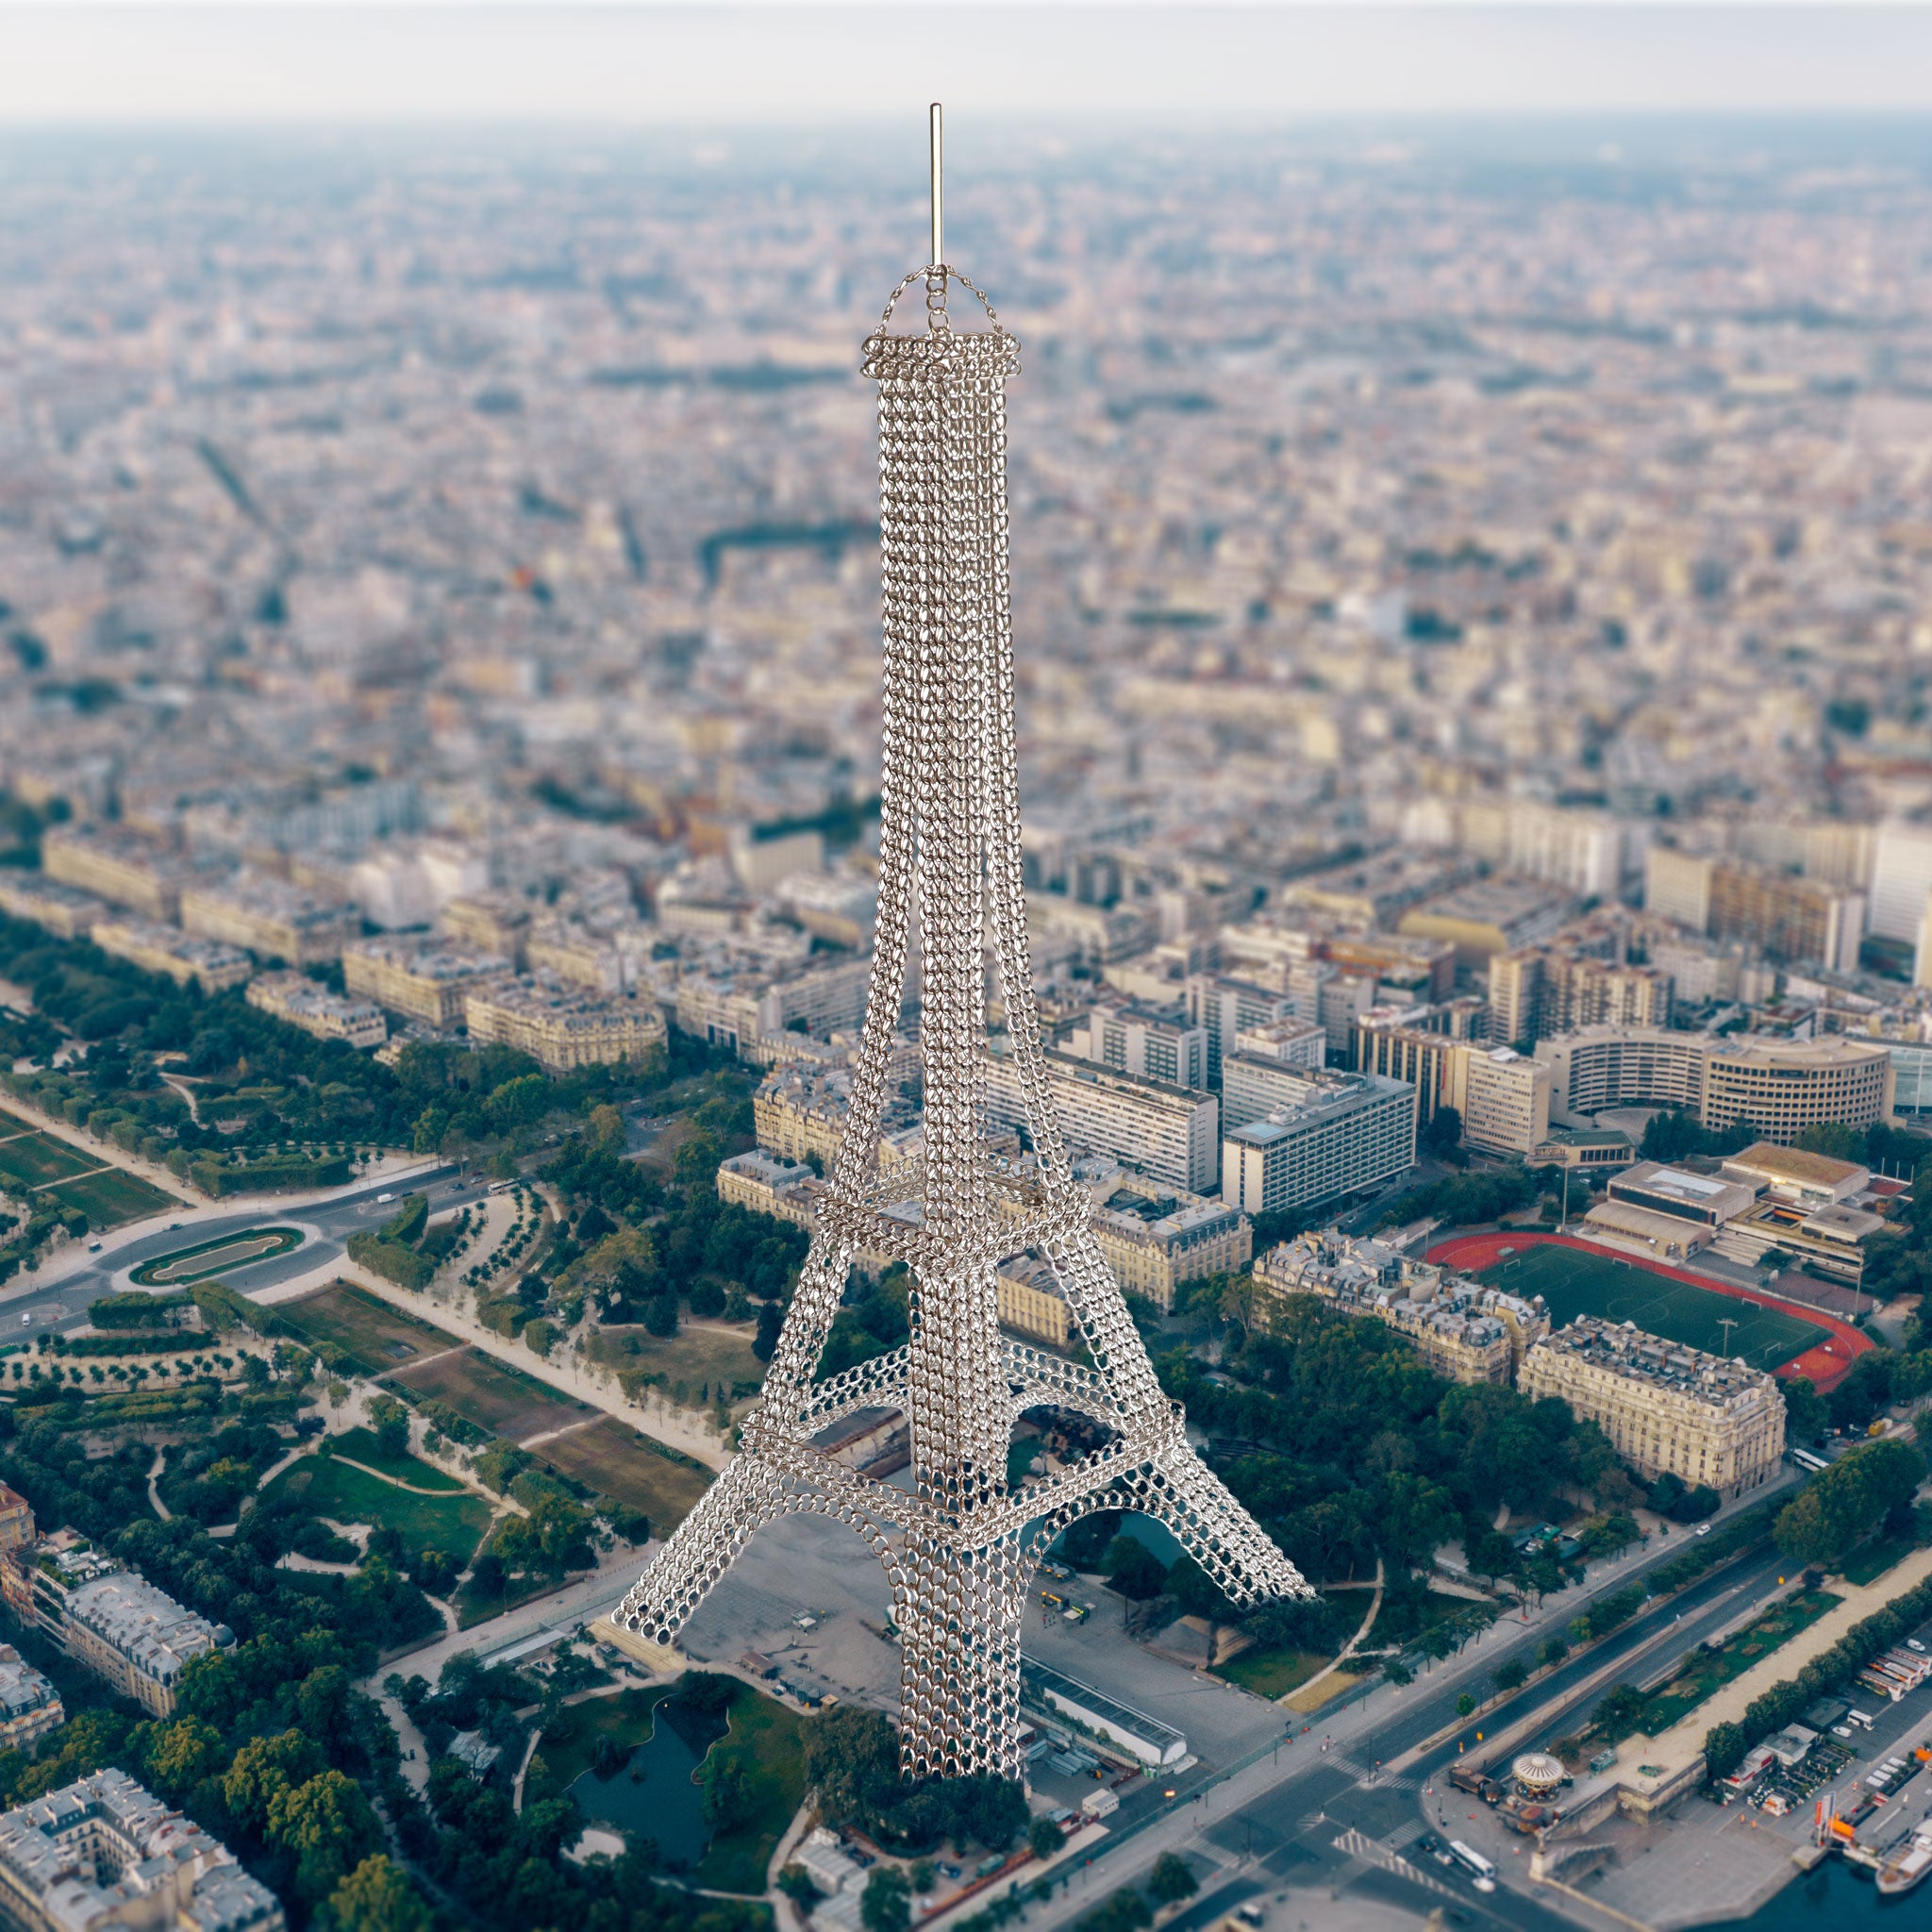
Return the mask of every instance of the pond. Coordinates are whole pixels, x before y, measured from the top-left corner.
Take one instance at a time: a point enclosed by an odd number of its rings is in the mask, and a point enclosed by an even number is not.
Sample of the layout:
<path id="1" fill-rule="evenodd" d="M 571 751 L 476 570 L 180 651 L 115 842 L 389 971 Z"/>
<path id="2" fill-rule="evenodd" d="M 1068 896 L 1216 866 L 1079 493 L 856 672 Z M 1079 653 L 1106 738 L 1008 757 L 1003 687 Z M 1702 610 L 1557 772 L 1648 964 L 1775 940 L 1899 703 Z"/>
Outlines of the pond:
<path id="1" fill-rule="evenodd" d="M 591 1822 L 656 1841 L 660 1860 L 670 1870 L 695 1866 L 703 1857 L 710 1835 L 703 1814 L 703 1790 L 693 1780 L 694 1772 L 726 1726 L 724 1716 L 693 1712 L 667 1700 L 657 1707 L 651 1738 L 632 1749 L 628 1760 L 608 1777 L 587 1770 L 570 1786 L 570 1793 Z"/>

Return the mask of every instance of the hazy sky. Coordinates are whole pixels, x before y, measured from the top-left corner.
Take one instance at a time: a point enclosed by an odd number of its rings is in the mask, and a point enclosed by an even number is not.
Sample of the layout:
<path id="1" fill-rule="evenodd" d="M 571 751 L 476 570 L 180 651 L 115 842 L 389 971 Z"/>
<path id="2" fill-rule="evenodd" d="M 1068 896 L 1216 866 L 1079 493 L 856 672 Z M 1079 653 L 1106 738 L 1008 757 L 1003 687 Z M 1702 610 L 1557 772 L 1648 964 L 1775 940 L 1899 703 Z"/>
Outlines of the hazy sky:
<path id="1" fill-rule="evenodd" d="M 774 120 L 794 125 L 915 114 L 936 94 L 955 116 L 1100 117 L 1623 109 L 1932 108 L 1932 8 L 1914 6 L 1443 5 L 1157 6 L 1093 1 L 1018 7 L 909 0 L 834 7 L 784 0 L 762 6 L 504 5 L 483 0 L 345 6 L 314 0 L 240 0 L 221 7 L 58 0 L 36 7 L 0 6 L 0 125 L 497 119 L 666 125 Z"/>

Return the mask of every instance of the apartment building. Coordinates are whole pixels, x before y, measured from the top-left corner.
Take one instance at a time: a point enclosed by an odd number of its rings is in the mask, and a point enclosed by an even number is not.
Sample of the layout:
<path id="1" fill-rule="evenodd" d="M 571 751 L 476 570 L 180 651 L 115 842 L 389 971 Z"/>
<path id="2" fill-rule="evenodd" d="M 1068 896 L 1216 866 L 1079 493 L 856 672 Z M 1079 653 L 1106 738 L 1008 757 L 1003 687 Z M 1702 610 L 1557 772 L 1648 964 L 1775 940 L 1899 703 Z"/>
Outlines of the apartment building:
<path id="1" fill-rule="evenodd" d="M 1576 909 L 1574 898 L 1562 889 L 1534 878 L 1497 876 L 1473 881 L 1405 911 L 1397 928 L 1402 934 L 1445 941 L 1455 949 L 1457 966 L 1465 970 L 1482 969 L 1496 954 L 1524 949 L 1555 935 Z"/>
<path id="2" fill-rule="evenodd" d="M 1646 1027 L 1600 1025 L 1539 1041 L 1535 1058 L 1550 1071 L 1552 1113 L 1560 1120 L 1580 1121 L 1608 1108 L 1641 1105 L 1679 1108 L 1704 1117 L 1707 1058 L 1714 1036 Z"/>
<path id="3" fill-rule="evenodd" d="M 37 1539 L 37 1529 L 32 1507 L 25 1498 L 0 1482 L 0 1552 L 20 1548 L 32 1544 Z"/>
<path id="4" fill-rule="evenodd" d="M 0 1559 L 0 1593 L 17 1619 L 45 1632 L 70 1657 L 159 1719 L 172 1714 L 180 1673 L 192 1658 L 234 1645 L 233 1632 L 184 1607 L 152 1584 L 68 1531 L 35 1545 L 8 1551 Z"/>
<path id="5" fill-rule="evenodd" d="M 531 974 L 499 979 L 471 988 L 464 1000 L 464 1021 L 471 1039 L 485 1043 L 503 1043 L 532 1056 L 550 1074 L 562 1074 L 581 1067 L 625 1062 L 641 1067 L 660 1061 L 666 1050 L 669 1028 L 654 1002 L 608 997 L 546 975 Z"/>
<path id="6" fill-rule="evenodd" d="M 39 874 L 15 872 L 8 868 L 0 868 L 0 913 L 36 924 L 56 937 L 70 940 L 86 937 L 96 922 L 110 916 L 108 906 L 93 894 Z"/>
<path id="7" fill-rule="evenodd" d="M 47 878 L 83 891 L 155 921 L 173 922 L 177 916 L 185 865 L 171 850 L 126 827 L 110 824 L 59 825 L 46 830 L 42 842 L 42 866 Z"/>
<path id="8" fill-rule="evenodd" d="M 1236 1038 L 1240 1032 L 1285 1021 L 1300 1026 L 1308 1023 L 1300 1017 L 1296 999 L 1291 992 L 1216 974 L 1190 974 L 1184 984 L 1184 1012 L 1189 1023 L 1206 1032 L 1208 1046 L 1207 1077 L 1204 1084 L 1214 1090 L 1221 1086 L 1223 1057 L 1237 1050 Z"/>
<path id="9" fill-rule="evenodd" d="M 1048 1265 L 1036 1256 L 1028 1255 L 1003 1261 L 994 1274 L 998 1318 L 1002 1324 L 1029 1339 L 1058 1349 L 1066 1349 L 1075 1333 L 1069 1306 Z"/>
<path id="10" fill-rule="evenodd" d="M 1123 1288 L 1170 1311 L 1179 1285 L 1219 1274 L 1236 1274 L 1247 1267 L 1253 1256 L 1253 1227 L 1247 1217 L 1224 1202 L 1158 1185 L 1141 1176 L 1119 1172 L 1098 1190 L 1091 1225 L 1103 1255 Z"/>
<path id="11" fill-rule="evenodd" d="M 1623 1457 L 1648 1479 L 1669 1471 L 1692 1487 L 1705 1485 L 1728 1499 L 1762 1484 L 1779 1470 L 1785 1441 L 1785 1406 L 1772 1375 L 1593 1317 L 1579 1317 L 1528 1349 L 1518 1382 L 1522 1392 L 1537 1399 L 1559 1397 L 1580 1417 L 1599 1424 Z"/>
<path id="12" fill-rule="evenodd" d="M 1525 1155 L 1547 1138 L 1550 1125 L 1551 1079 L 1546 1066 L 1509 1048 L 1462 1044 L 1451 1065 L 1455 1080 L 1451 1091 L 1462 1119 L 1464 1143 L 1496 1153 Z"/>
<path id="13" fill-rule="evenodd" d="M 572 983 L 595 992 L 615 995 L 625 987 L 625 960 L 608 935 L 575 921 L 552 919 L 536 924 L 524 938 L 523 951 L 527 973 Z"/>
<path id="14" fill-rule="evenodd" d="M 1052 1099 L 1067 1141 L 1081 1149 L 1110 1155 L 1170 1188 L 1203 1194 L 1215 1187 L 1220 1168 L 1219 1102 L 1212 1093 L 1133 1076 L 1058 1052 L 1048 1052 L 1044 1057 Z M 986 1063 L 986 1111 L 991 1127 L 1024 1133 L 1028 1130 L 1020 1079 L 1010 1061 L 995 1056 Z"/>
<path id="15" fill-rule="evenodd" d="M 389 1010 L 442 1030 L 452 1030 L 463 1023 L 466 1000 L 472 990 L 510 974 L 509 962 L 501 956 L 460 948 L 443 942 L 368 938 L 346 946 L 341 958 L 347 992 L 365 998 Z"/>
<path id="16" fill-rule="evenodd" d="M 1223 1198 L 1248 1215 L 1307 1208 L 1366 1191 L 1406 1172 L 1415 1161 L 1415 1093 L 1407 1084 L 1370 1074 L 1328 1074 L 1311 1086 L 1308 1099 L 1248 1123 L 1224 1138 Z"/>
<path id="17" fill-rule="evenodd" d="M 1779 961 L 1815 963 L 1837 972 L 1856 972 L 1867 924 L 1866 894 L 1823 878 L 1805 876 L 1729 856 L 1703 856 L 1654 845 L 1646 855 L 1645 908 L 1719 941 L 1740 942 Z"/>
<path id="18" fill-rule="evenodd" d="M 1550 1322 L 1541 1300 L 1529 1302 L 1485 1286 L 1442 1266 L 1419 1260 L 1385 1241 L 1345 1235 L 1332 1228 L 1281 1242 L 1256 1261 L 1253 1277 L 1274 1307 L 1297 1294 L 1320 1296 L 1342 1313 L 1378 1318 L 1407 1336 L 1431 1367 L 1448 1379 L 1468 1383 L 1511 1383 L 1529 1346 L 1549 1333 Z"/>
<path id="19" fill-rule="evenodd" d="M 502 958 L 516 970 L 523 971 L 526 963 L 522 950 L 534 918 L 530 901 L 522 894 L 506 890 L 489 889 L 447 901 L 438 916 L 439 931 L 458 947 Z"/>
<path id="20" fill-rule="evenodd" d="M 809 1229 L 813 1224 L 813 1205 L 808 1193 L 800 1191 L 818 1176 L 808 1164 L 791 1161 L 758 1148 L 722 1160 L 716 1174 L 716 1188 L 720 1202 L 737 1205 Z"/>
<path id="21" fill-rule="evenodd" d="M 275 1894 L 242 1867 L 225 1846 L 120 1771 L 108 1768 L 0 1814 L 0 1917 L 20 1932 L 285 1932 L 286 1917 Z"/>
<path id="22" fill-rule="evenodd" d="M 1224 1135 L 1279 1108 L 1297 1106 L 1321 1088 L 1325 1072 L 1323 1061 L 1292 1063 L 1266 1056 L 1237 1052 L 1224 1058 L 1222 1073 L 1223 1130 Z M 1325 1044 L 1325 1034 L 1318 1029 L 1316 1037 Z"/>
<path id="23" fill-rule="evenodd" d="M 25 1660 L 11 1644 L 0 1644 L 0 1750 L 25 1751 L 66 1721 L 61 1698 L 50 1679 Z"/>
<path id="24" fill-rule="evenodd" d="M 1506 1042 L 1533 1041 L 1599 1024 L 1668 1026 L 1671 1015 L 1672 987 L 1669 976 L 1652 967 L 1607 961 L 1560 945 L 1501 955 L 1491 961 L 1489 983 L 1493 1036 Z"/>
<path id="25" fill-rule="evenodd" d="M 1891 1111 L 1892 1063 L 1885 1043 L 1836 1035 L 1802 1041 L 1741 1035 L 1713 1041 L 1707 1050 L 1703 1117 L 1706 1126 L 1717 1127 L 1746 1120 L 1762 1140 L 1789 1146 L 1809 1126 L 1838 1123 L 1859 1130 L 1888 1117 Z"/>
<path id="26" fill-rule="evenodd" d="M 1622 825 L 1607 814 L 1539 804 L 1528 800 L 1494 796 L 1438 801 L 1452 833 L 1445 841 L 1493 866 L 1557 884 L 1581 897 L 1615 898 L 1623 876 L 1624 833 Z"/>
<path id="27" fill-rule="evenodd" d="M 1061 1046 L 1068 1055 L 1140 1078 L 1189 1089 L 1206 1090 L 1209 1084 L 1209 1053 L 1207 1030 L 1177 1016 L 1135 1004 L 1096 1005 L 1070 1030 Z"/>
<path id="28" fill-rule="evenodd" d="M 244 873 L 224 881 L 183 888 L 179 903 L 180 923 L 186 932 L 242 948 L 263 959 L 276 958 L 294 968 L 339 959 L 345 945 L 361 934 L 360 914 L 350 904 L 269 874 Z"/>
<path id="29" fill-rule="evenodd" d="M 388 1038 L 388 1024 L 382 1010 L 375 1002 L 338 995 L 298 972 L 274 972 L 258 974 L 249 982 L 244 996 L 249 1005 L 323 1040 L 340 1040 L 358 1050 L 380 1048 Z"/>
<path id="30" fill-rule="evenodd" d="M 91 932 L 91 941 L 104 952 L 183 986 L 196 985 L 208 995 L 246 982 L 254 971 L 254 961 L 244 950 L 212 940 L 190 937 L 174 926 L 143 920 L 117 918 L 96 922 Z"/>
<path id="31" fill-rule="evenodd" d="M 1932 904 L 1932 825 L 1898 821 L 1879 825 L 1872 864 L 1869 927 L 1874 936 L 1907 942 L 1916 941 L 1928 904 Z"/>
<path id="32" fill-rule="evenodd" d="M 1418 1132 L 1429 1126 L 1441 1106 L 1459 1107 L 1454 1096 L 1459 1086 L 1457 1051 L 1464 1042 L 1422 1024 L 1424 1009 L 1385 1009 L 1361 1015 L 1351 1033 L 1350 1063 L 1353 1070 L 1407 1083 L 1417 1091 Z"/>
<path id="33" fill-rule="evenodd" d="M 1644 908 L 1701 935 L 1708 931 L 1713 874 L 1719 860 L 1655 842 L 1646 850 L 1644 871 Z"/>

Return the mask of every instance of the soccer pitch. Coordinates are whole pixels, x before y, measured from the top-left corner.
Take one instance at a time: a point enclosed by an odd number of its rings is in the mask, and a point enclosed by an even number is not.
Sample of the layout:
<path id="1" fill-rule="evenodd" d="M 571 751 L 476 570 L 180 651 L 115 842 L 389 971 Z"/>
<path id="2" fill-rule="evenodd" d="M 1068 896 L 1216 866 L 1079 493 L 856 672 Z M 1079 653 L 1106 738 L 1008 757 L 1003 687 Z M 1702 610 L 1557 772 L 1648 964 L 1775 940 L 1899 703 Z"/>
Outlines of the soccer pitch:
<path id="1" fill-rule="evenodd" d="M 1479 1274 L 1484 1282 L 1524 1298 L 1542 1295 L 1555 1328 L 1582 1314 L 1620 1323 L 1628 1321 L 1646 1333 L 1714 1354 L 1740 1357 L 1760 1370 L 1775 1369 L 1828 1337 L 1828 1331 L 1790 1314 L 1655 1274 L 1632 1262 L 1547 1242 L 1527 1247 Z"/>

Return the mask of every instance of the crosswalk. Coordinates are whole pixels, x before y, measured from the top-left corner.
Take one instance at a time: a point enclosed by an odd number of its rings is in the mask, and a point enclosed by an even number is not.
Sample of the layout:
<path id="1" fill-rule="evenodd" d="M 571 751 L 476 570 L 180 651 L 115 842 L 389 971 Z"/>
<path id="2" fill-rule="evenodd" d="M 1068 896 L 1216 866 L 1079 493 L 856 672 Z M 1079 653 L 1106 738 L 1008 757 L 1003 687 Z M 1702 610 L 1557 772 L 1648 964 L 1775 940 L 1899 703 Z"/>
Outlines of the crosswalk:
<path id="1" fill-rule="evenodd" d="M 1412 1864 L 1388 1843 L 1372 1838 L 1351 1826 L 1333 1841 L 1333 1847 L 1354 1864 L 1385 1871 L 1430 1892 L 1446 1897 L 1456 1896 L 1447 1886 Z"/>
<path id="2" fill-rule="evenodd" d="M 1411 1820 L 1400 1825 L 1385 1836 L 1382 1841 L 1391 1851 L 1401 1852 L 1424 1834 L 1424 1824 L 1418 1820 Z"/>

